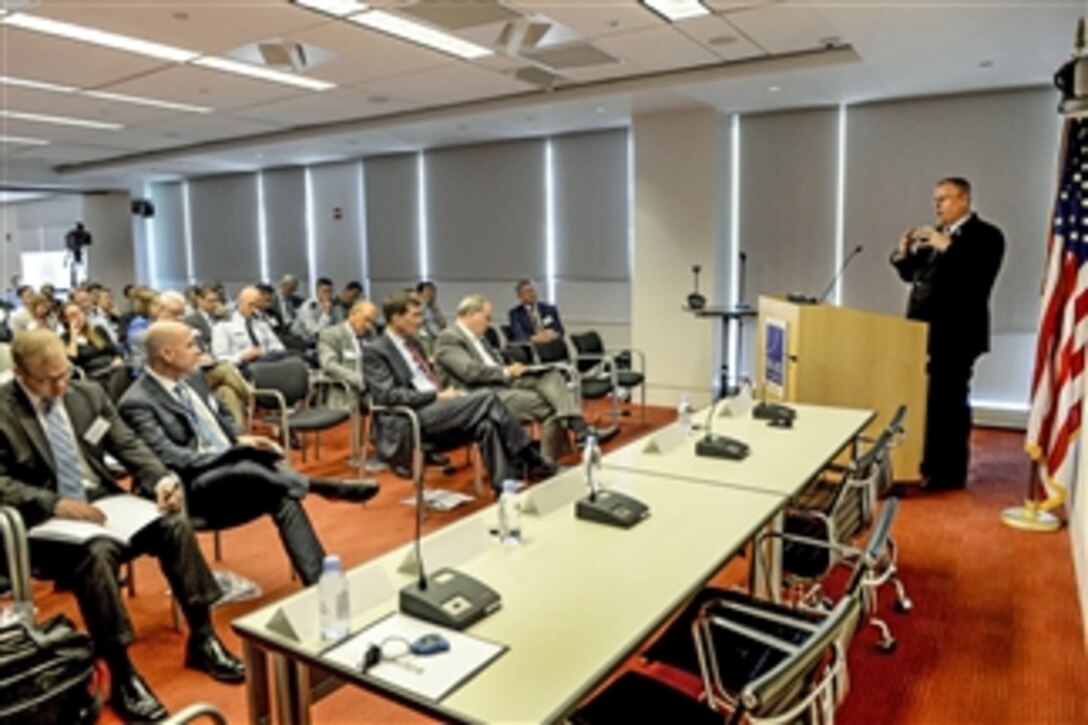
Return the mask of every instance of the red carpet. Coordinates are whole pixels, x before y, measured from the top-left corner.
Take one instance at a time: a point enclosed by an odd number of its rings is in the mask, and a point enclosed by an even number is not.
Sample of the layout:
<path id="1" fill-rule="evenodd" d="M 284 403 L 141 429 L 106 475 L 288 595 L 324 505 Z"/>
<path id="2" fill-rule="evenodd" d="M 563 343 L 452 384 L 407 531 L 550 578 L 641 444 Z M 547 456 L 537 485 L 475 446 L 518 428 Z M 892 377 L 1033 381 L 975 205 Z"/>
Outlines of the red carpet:
<path id="1" fill-rule="evenodd" d="M 1022 498 L 1027 468 L 1019 448 L 1022 437 L 1015 433 L 989 431 L 976 433 L 971 490 L 948 494 L 907 496 L 897 521 L 901 573 L 916 609 L 905 617 L 886 610 L 900 647 L 893 655 L 882 655 L 869 647 L 875 638 L 867 632 L 851 653 L 851 691 L 839 717 L 844 723 L 1088 723 L 1088 659 L 1076 602 L 1068 535 L 1031 535 L 1008 530 L 999 523 L 1000 510 Z M 138 596 L 127 601 L 139 634 L 132 656 L 158 695 L 173 712 L 197 700 L 220 706 L 232 723 L 246 720 L 243 688 L 220 685 L 182 667 L 184 635 L 173 632 L 164 581 L 155 564 L 146 558 L 137 563 Z M 328 550 L 342 555 L 348 565 L 354 565 L 411 539 L 412 510 L 398 502 L 410 492 L 410 484 L 385 473 L 382 493 L 365 507 L 308 498 L 306 505 Z M 265 592 L 261 600 L 226 605 L 215 612 L 218 629 L 230 646 L 240 651 L 228 625 L 232 619 L 296 590 L 272 525 L 264 520 L 224 533 L 224 561 L 212 566 L 231 569 L 258 582 Z M 315 723 L 424 721 L 409 711 L 348 687 L 313 707 Z M 317 473 L 344 475 L 345 431 L 322 440 L 322 463 L 305 467 Z M 650 409 L 646 428 L 638 425 L 637 411 L 624 421 L 624 432 L 606 447 L 613 447 L 639 436 L 676 415 L 667 409 Z M 35 586 L 40 619 L 61 610 L 76 617 L 73 600 L 40 583 Z M 463 467 L 453 479 L 431 472 L 430 484 L 471 492 L 471 472 Z M 429 516 L 428 531 L 484 506 L 482 501 L 454 512 Z M 212 561 L 211 537 L 201 536 L 206 556 Z M 737 565 L 722 573 L 721 581 L 736 579 Z M 108 711 L 104 722 L 117 722 Z"/>

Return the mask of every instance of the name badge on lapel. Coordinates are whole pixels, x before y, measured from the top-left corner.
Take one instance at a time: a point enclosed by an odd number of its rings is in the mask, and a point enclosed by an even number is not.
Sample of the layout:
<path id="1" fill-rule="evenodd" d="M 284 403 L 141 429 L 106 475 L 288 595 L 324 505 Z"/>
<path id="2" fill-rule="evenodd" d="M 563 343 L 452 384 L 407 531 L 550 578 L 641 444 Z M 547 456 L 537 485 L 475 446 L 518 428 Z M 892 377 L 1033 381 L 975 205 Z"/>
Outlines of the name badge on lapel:
<path id="1" fill-rule="evenodd" d="M 86 431 L 83 436 L 85 441 L 91 445 L 97 446 L 108 431 L 110 427 L 110 423 L 102 416 L 98 416 L 92 424 Z"/>

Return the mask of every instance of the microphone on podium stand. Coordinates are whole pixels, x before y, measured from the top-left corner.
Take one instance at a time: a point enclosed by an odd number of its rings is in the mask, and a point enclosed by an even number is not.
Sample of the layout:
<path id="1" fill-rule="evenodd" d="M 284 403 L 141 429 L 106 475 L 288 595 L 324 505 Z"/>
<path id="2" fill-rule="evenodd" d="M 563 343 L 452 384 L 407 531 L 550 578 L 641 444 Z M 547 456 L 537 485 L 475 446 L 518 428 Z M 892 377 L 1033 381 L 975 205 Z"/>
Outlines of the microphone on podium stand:
<path id="1" fill-rule="evenodd" d="M 847 268 L 856 256 L 860 254 L 863 250 L 863 245 L 859 244 L 855 248 L 846 258 L 819 299 L 821 303 L 825 301 Z"/>

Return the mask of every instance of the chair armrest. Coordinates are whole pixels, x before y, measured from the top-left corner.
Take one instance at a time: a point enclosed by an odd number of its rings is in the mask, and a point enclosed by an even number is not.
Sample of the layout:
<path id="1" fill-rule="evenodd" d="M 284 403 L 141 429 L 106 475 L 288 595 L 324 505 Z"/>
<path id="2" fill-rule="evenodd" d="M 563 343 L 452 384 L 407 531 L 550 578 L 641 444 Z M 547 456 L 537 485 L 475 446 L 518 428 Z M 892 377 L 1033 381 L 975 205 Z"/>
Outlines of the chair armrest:
<path id="1" fill-rule="evenodd" d="M 29 546 L 26 529 L 22 518 L 17 509 L 9 506 L 0 506 L 0 533 L 7 557 L 7 566 L 14 600 L 17 604 L 32 602 L 32 590 L 30 584 Z"/>
<path id="2" fill-rule="evenodd" d="M 252 393 L 248 408 L 248 418 L 251 431 L 255 418 L 258 397 L 264 396 L 266 399 L 270 397 L 276 402 L 276 410 L 278 410 L 281 423 L 281 431 L 283 432 L 285 441 L 287 440 L 286 433 L 289 427 L 288 413 L 288 409 L 284 395 L 279 390 L 273 389 L 269 389 L 253 388 Z"/>
<path id="3" fill-rule="evenodd" d="M 206 703 L 197 703 L 188 706 L 163 721 L 163 725 L 186 725 L 202 717 L 207 717 L 210 721 L 216 725 L 228 725 L 228 721 L 223 713 L 213 705 Z"/>
<path id="4" fill-rule="evenodd" d="M 405 406 L 389 406 L 376 404 L 368 395 L 367 405 L 372 414 L 377 413 L 404 417 L 408 419 L 411 428 L 412 438 L 412 471 L 414 484 L 422 487 L 423 469 L 423 456 L 421 428 L 418 416 L 412 408 Z"/>

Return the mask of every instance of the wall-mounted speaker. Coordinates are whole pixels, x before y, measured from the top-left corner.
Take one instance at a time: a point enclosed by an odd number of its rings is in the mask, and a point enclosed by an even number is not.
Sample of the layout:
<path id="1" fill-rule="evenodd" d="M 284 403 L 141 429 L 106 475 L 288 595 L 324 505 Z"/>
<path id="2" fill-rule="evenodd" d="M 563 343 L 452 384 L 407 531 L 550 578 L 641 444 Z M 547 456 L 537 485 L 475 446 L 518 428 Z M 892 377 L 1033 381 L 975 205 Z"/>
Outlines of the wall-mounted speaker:
<path id="1" fill-rule="evenodd" d="M 139 216 L 145 218 L 153 217 L 155 213 L 155 208 L 151 201 L 146 199 L 133 199 L 131 202 L 131 213 L 135 216 Z"/>

